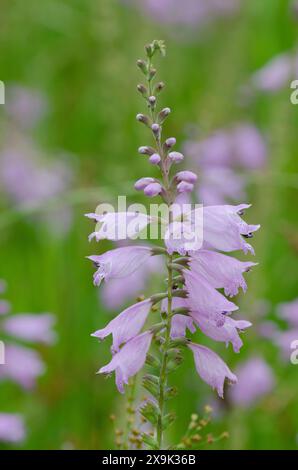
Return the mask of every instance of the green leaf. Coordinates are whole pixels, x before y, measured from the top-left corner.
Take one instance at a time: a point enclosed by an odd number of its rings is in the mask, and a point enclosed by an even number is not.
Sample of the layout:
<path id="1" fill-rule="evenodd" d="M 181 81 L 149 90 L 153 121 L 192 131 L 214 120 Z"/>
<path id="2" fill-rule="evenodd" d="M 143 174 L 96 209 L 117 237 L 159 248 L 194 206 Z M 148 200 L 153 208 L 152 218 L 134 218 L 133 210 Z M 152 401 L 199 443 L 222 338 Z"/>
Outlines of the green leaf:
<path id="1" fill-rule="evenodd" d="M 144 388 L 156 398 L 158 398 L 159 394 L 159 379 L 158 377 L 154 375 L 147 374 L 143 377 L 142 382 L 142 384 Z"/>
<path id="2" fill-rule="evenodd" d="M 142 437 L 143 442 L 149 446 L 149 448 L 154 450 L 158 450 L 158 445 L 155 439 L 151 436 L 147 434 L 143 433 L 141 437 Z"/>
<path id="3" fill-rule="evenodd" d="M 176 414 L 172 412 L 164 416 L 162 420 L 162 426 L 163 430 L 167 429 L 175 420 L 176 418 Z"/>
<path id="4" fill-rule="evenodd" d="M 156 425 L 158 421 L 158 418 L 160 414 L 157 405 L 151 401 L 147 401 L 140 409 L 140 412 L 145 419 L 150 422 L 154 425 Z"/>

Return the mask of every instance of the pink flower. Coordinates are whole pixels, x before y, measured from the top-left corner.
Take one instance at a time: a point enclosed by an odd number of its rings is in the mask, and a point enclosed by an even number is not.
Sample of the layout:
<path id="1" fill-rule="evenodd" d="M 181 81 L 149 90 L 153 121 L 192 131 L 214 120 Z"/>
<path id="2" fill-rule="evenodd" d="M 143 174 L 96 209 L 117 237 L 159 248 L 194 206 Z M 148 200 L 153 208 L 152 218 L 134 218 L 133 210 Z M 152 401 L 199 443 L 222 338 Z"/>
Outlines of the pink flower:
<path id="1" fill-rule="evenodd" d="M 147 290 L 151 278 L 162 275 L 165 271 L 164 264 L 160 256 L 151 256 L 146 263 L 143 263 L 137 270 L 130 274 L 125 278 L 125 282 L 123 282 L 123 278 L 109 278 L 109 282 L 104 283 L 100 292 L 99 290 L 100 299 L 107 308 L 111 310 L 119 309 L 122 306 L 128 301 L 137 298 L 139 294 Z"/>
<path id="2" fill-rule="evenodd" d="M 251 80 L 252 84 L 256 89 L 267 92 L 274 92 L 285 86 L 290 80 L 292 75 L 294 79 L 294 62 L 289 54 L 285 53 L 286 54 L 281 54 L 273 58 L 253 75 Z"/>
<path id="3" fill-rule="evenodd" d="M 227 346 L 230 342 L 233 346 L 234 351 L 238 353 L 243 344 L 237 330 L 241 330 L 242 331 L 248 328 L 252 325 L 250 322 L 243 320 L 235 320 L 230 317 L 225 317 L 225 321 L 223 325 L 219 326 L 216 323 L 213 318 L 206 318 L 206 317 L 197 315 L 195 321 L 196 323 L 204 334 L 209 337 L 216 341 L 224 342 Z"/>
<path id="4" fill-rule="evenodd" d="M 191 271 L 199 273 L 213 288 L 224 288 L 226 296 L 235 296 L 238 292 L 240 286 L 245 293 L 247 286 L 242 273 L 249 271 L 251 267 L 255 266 L 257 263 L 247 262 L 242 262 L 234 258 L 214 251 L 206 250 L 199 250 L 192 253 L 190 265 Z"/>
<path id="5" fill-rule="evenodd" d="M 296 327 L 298 328 L 298 299 L 293 300 L 295 301 L 290 302 L 286 302 L 282 303 L 277 306 L 277 310 L 280 317 L 281 318 L 287 321 L 291 326 Z"/>
<path id="6" fill-rule="evenodd" d="M 40 357 L 34 350 L 20 346 L 9 344 L 7 344 L 5 350 L 5 358 L 6 362 L 0 369 L 0 379 L 9 379 L 19 384 L 26 389 L 30 389 L 34 387 L 37 378 L 45 372 L 45 366 Z"/>
<path id="7" fill-rule="evenodd" d="M 196 329 L 194 325 L 193 320 L 190 316 L 186 315 L 179 314 L 175 314 L 172 319 L 170 335 L 172 339 L 178 338 L 185 337 L 186 333 L 186 329 L 189 329 L 191 333 L 194 333 Z"/>
<path id="8" fill-rule="evenodd" d="M 187 304 L 191 312 L 192 317 L 196 320 L 199 320 L 201 316 L 213 319 L 219 327 L 224 323 L 226 318 L 224 314 L 237 310 L 238 308 L 235 304 L 229 301 L 220 293 L 216 290 L 201 276 L 188 270 L 184 270 L 183 273 L 185 281 L 185 287 L 188 293 Z"/>
<path id="9" fill-rule="evenodd" d="M 100 226 L 88 237 L 90 242 L 94 237 L 97 241 L 105 239 L 117 241 L 117 240 L 130 239 L 135 239 L 146 226 L 154 220 L 152 218 L 144 214 L 137 212 L 119 212 L 117 213 L 111 212 L 100 215 L 92 213 L 90 214 L 86 214 L 87 217 L 100 223 Z"/>
<path id="10" fill-rule="evenodd" d="M 22 442 L 25 438 L 25 428 L 23 418 L 22 416 L 18 414 L 4 413 L 0 413 L 0 441 L 10 443 L 18 443 Z"/>
<path id="11" fill-rule="evenodd" d="M 151 300 L 148 299 L 131 306 L 126 309 L 110 322 L 108 324 L 105 328 L 97 331 L 91 335 L 102 340 L 111 333 L 113 336 L 113 351 L 119 351 L 120 346 L 136 336 L 140 331 L 144 325 L 149 314 L 152 304 Z"/>
<path id="12" fill-rule="evenodd" d="M 56 335 L 52 329 L 55 322 L 55 316 L 48 314 L 19 314 L 7 318 L 3 323 L 3 330 L 10 335 L 27 341 L 34 342 L 38 342 L 50 344 L 56 341 Z"/>
<path id="13" fill-rule="evenodd" d="M 203 208 L 203 225 L 204 241 L 207 246 L 217 250 L 228 252 L 238 250 L 242 250 L 246 253 L 250 250 L 253 254 L 253 248 L 249 244 L 245 242 L 242 236 L 249 238 L 251 237 L 253 232 L 257 231 L 260 227 L 260 225 L 250 225 L 241 219 L 240 214 L 242 214 L 244 210 L 251 206 L 247 204 L 242 204 L 235 206 L 230 205 L 216 206 L 208 206 Z M 195 220 L 198 216 L 201 217 L 202 207 L 191 212 L 190 216 Z"/>
<path id="14" fill-rule="evenodd" d="M 87 258 L 93 261 L 98 268 L 94 275 L 94 285 L 99 286 L 103 279 L 107 281 L 110 279 L 118 279 L 123 278 L 132 274 L 144 263 L 149 259 L 152 254 L 151 248 L 147 246 L 127 246 L 110 250 L 101 255 L 92 255 Z"/>
<path id="15" fill-rule="evenodd" d="M 146 356 L 150 346 L 152 338 L 152 333 L 148 331 L 135 337 L 125 344 L 113 357 L 110 363 L 100 369 L 97 373 L 109 374 L 115 371 L 116 377 L 116 384 L 120 393 L 124 393 L 124 385 L 128 383 L 129 378 L 135 375 L 144 365 L 146 358 Z"/>
<path id="16" fill-rule="evenodd" d="M 203 380 L 212 387 L 216 389 L 219 396 L 223 399 L 223 391 L 224 383 L 226 378 L 232 383 L 237 383 L 237 377 L 232 373 L 228 367 L 223 361 L 216 353 L 204 346 L 192 343 L 189 343 L 188 346 L 193 352 L 196 368 L 198 373 Z"/>
<path id="17" fill-rule="evenodd" d="M 3 299 L 0 299 L 0 315 L 7 315 L 5 314 L 9 313 L 11 306 L 9 302 Z"/>
<path id="18" fill-rule="evenodd" d="M 229 391 L 229 396 L 234 404 L 244 407 L 248 407 L 255 404 L 257 400 L 271 391 L 274 386 L 275 381 L 272 369 L 268 365 L 261 357 L 252 357 L 237 368 L 238 383 Z"/>
<path id="19" fill-rule="evenodd" d="M 164 236 L 165 245 L 169 254 L 176 252 L 183 256 L 189 251 L 194 251 L 199 249 L 202 247 L 203 239 L 203 232 L 199 230 L 198 223 L 196 226 L 189 222 L 183 222 L 175 221 L 168 226 Z"/>

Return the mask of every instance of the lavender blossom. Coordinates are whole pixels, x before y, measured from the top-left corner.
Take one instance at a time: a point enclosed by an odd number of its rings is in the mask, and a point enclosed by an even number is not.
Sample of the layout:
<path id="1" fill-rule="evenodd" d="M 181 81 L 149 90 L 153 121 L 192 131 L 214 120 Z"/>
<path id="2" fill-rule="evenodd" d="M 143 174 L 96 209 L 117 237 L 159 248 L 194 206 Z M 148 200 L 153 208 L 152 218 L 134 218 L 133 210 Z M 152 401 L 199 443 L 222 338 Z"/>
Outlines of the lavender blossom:
<path id="1" fill-rule="evenodd" d="M 207 205 L 214 205 L 237 201 L 246 197 L 246 188 L 248 184 L 250 175 L 253 176 L 256 171 L 264 167 L 266 160 L 266 156 L 267 152 L 265 140 L 258 129 L 250 123 L 242 122 L 229 129 L 218 130 L 201 142 L 191 141 L 186 142 L 184 148 L 185 153 L 190 156 L 194 168 L 198 167 L 200 172 L 200 184 L 197 192 L 199 201 Z"/>
<path id="2" fill-rule="evenodd" d="M 34 387 L 38 377 L 44 373 L 45 369 L 45 365 L 38 352 L 31 348 L 19 345 L 15 341 L 19 339 L 31 343 L 35 342 L 49 344 L 54 342 L 56 338 L 53 328 L 55 317 L 50 314 L 22 314 L 12 315 L 6 310 L 3 314 L 0 320 L 0 331 L 3 331 L 9 338 L 5 344 L 5 362 L 0 368 L 0 382 L 6 380 L 12 381 L 18 384 L 24 389 L 28 390 Z M 24 420 L 21 415 L 8 413 L 0 412 L 0 440 L 9 443 L 17 443 L 22 442 L 25 438 L 25 431 Z M 5 291 L 6 283 L 2 283 Z"/>
<path id="3" fill-rule="evenodd" d="M 237 383 L 237 377 L 232 373 L 228 367 L 218 355 L 206 347 L 198 344 L 191 343 L 187 345 L 193 352 L 196 368 L 198 373 L 203 380 L 212 387 L 216 389 L 219 396 L 223 399 L 223 390 L 225 379 L 227 379 L 233 384 Z"/>
<path id="4" fill-rule="evenodd" d="M 201 378 L 222 397 L 226 378 L 232 383 L 237 383 L 237 378 L 217 354 L 204 346 L 192 343 L 187 336 L 198 329 L 209 338 L 227 345 L 231 343 L 235 352 L 239 352 L 243 343 L 239 334 L 251 326 L 250 321 L 233 319 L 229 316 L 239 307 L 225 297 L 237 295 L 240 288 L 245 292 L 247 287 L 243 274 L 256 264 L 249 261 L 243 262 L 219 252 L 231 252 L 239 250 L 253 253 L 253 247 L 247 242 L 261 226 L 246 223 L 242 216 L 250 204 L 201 206 L 185 209 L 178 200 L 192 189 L 197 179 L 196 174 L 186 169 L 172 175 L 173 168 L 184 159 L 183 153 L 171 150 L 176 143 L 174 136 L 163 141 L 162 134 L 164 122 L 169 113 L 165 108 L 158 113 L 153 79 L 156 73 L 151 59 L 157 51 L 164 55 L 165 47 L 162 41 L 154 41 L 145 47 L 147 60 L 138 60 L 137 65 L 145 77 L 147 85 L 139 84 L 137 88 L 145 100 L 150 115 L 137 119 L 152 132 L 154 147 L 141 147 L 141 153 L 149 157 L 159 155 L 158 167 L 162 179 L 143 177 L 136 182 L 135 189 L 144 191 L 145 195 L 151 197 L 158 194 L 169 209 L 169 219 L 152 217 L 142 213 L 122 212 L 86 215 L 99 224 L 89 238 L 98 241 L 105 239 L 114 240 L 135 238 L 150 224 L 158 222 L 164 227 L 163 239 L 164 245 L 158 253 L 164 255 L 167 272 L 166 290 L 128 307 L 101 329 L 92 334 L 102 340 L 109 335 L 113 335 L 112 360 L 98 371 L 103 375 L 115 372 L 117 389 L 123 394 L 125 385 L 131 386 L 129 380 L 141 370 L 147 361 L 154 373 L 144 376 L 143 385 L 153 396 L 139 409 L 144 418 L 155 427 L 155 436 L 144 435 L 144 441 L 151 448 L 158 449 L 163 448 L 163 432 L 170 423 L 169 414 L 165 415 L 165 404 L 171 393 L 168 384 L 168 373 L 181 364 L 182 349 L 189 349 L 193 352 L 196 369 Z M 95 284 L 99 285 L 102 279 L 111 279 L 106 287 L 121 278 L 122 289 L 130 291 L 131 276 L 138 276 L 151 258 L 150 248 L 130 246 L 109 251 L 103 255 L 89 257 L 96 263 Z M 155 344 L 160 357 L 148 353 L 151 343 Z M 237 141 L 242 138 L 238 128 Z M 160 301 L 160 316 L 156 319 Z M 223 288 L 225 295 L 217 290 Z M 117 297 L 112 288 L 111 294 Z"/>
<path id="5" fill-rule="evenodd" d="M 102 280 L 119 279 L 124 278 L 132 274 L 143 264 L 150 258 L 153 253 L 152 248 L 145 246 L 129 246 L 118 248 L 108 251 L 102 255 L 93 255 L 88 257 L 95 265 L 98 268 L 94 275 L 94 285 L 100 286 Z"/>
<path id="6" fill-rule="evenodd" d="M 104 374 L 108 374 L 115 371 L 117 388 L 122 393 L 124 393 L 124 385 L 127 384 L 130 377 L 135 375 L 144 365 L 146 358 L 146 356 L 150 346 L 152 338 L 152 333 L 148 331 L 140 335 L 136 336 L 124 345 L 113 357 L 110 363 L 100 369 L 98 373 Z"/>
<path id="7" fill-rule="evenodd" d="M 22 442 L 25 438 L 26 433 L 25 428 L 24 421 L 22 416 L 18 414 L 6 413 L 0 412 L 0 441 L 14 444 Z"/>
<path id="8" fill-rule="evenodd" d="M 38 342 L 48 344 L 54 343 L 56 339 L 56 335 L 53 330 L 53 328 L 55 321 L 55 317 L 50 314 L 19 314 L 6 318 L 2 325 L 3 330 L 9 335 L 19 339 L 31 342 Z"/>
<path id="9" fill-rule="evenodd" d="M 249 407 L 256 404 L 258 400 L 272 391 L 275 383 L 273 372 L 263 358 L 255 356 L 249 359 L 237 368 L 238 383 L 229 391 L 229 396 L 231 400 L 235 405 L 243 407 Z"/>
<path id="10" fill-rule="evenodd" d="M 160 256 L 151 256 L 146 261 L 146 262 L 141 265 L 132 273 L 126 276 L 124 283 L 122 278 L 114 278 L 103 284 L 100 294 L 100 299 L 108 310 L 117 310 L 129 301 L 135 299 L 142 293 L 147 290 L 150 279 L 154 276 L 160 276 L 164 274 L 164 264 Z"/>
<path id="11" fill-rule="evenodd" d="M 101 340 L 110 334 L 113 334 L 113 346 L 112 348 L 114 352 L 118 352 L 121 345 L 138 335 L 145 323 L 149 314 L 152 304 L 151 300 L 147 299 L 129 307 L 121 313 L 114 319 L 103 329 L 99 330 L 91 335 Z"/>
<path id="12" fill-rule="evenodd" d="M 192 27 L 202 26 L 219 17 L 224 16 L 229 16 L 234 13 L 238 6 L 238 0 L 209 0 L 206 2 L 203 0 L 186 0 L 183 4 L 178 0 L 165 0 L 161 1 L 155 0 L 140 0 L 140 2 L 136 2 L 135 0 L 124 0 L 130 3 L 136 3 L 141 10 L 143 10 L 146 15 L 149 15 L 159 22 L 168 25 L 177 25 L 187 27 Z"/>

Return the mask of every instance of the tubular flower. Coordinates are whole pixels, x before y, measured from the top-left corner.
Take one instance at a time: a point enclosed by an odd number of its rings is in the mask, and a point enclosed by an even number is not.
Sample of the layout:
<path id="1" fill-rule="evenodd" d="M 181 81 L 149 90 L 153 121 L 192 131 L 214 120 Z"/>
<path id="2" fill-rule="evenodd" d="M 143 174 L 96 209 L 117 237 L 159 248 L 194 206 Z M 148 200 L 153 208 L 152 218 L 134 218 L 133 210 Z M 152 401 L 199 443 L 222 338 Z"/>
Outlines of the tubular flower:
<path id="1" fill-rule="evenodd" d="M 148 260 L 153 253 L 150 247 L 144 246 L 127 246 L 110 250 L 101 255 L 93 255 L 88 257 L 95 265 L 98 268 L 94 275 L 94 285 L 99 286 L 103 280 L 107 281 L 111 279 L 117 279 L 124 278 L 132 274 L 144 263 Z"/>
<path id="2" fill-rule="evenodd" d="M 223 390 L 225 379 L 227 379 L 233 384 L 237 383 L 237 377 L 232 373 L 228 367 L 220 357 L 214 352 L 208 348 L 204 346 L 192 343 L 188 344 L 188 346 L 193 353 L 196 368 L 198 373 L 203 380 L 212 387 L 216 389 L 219 396 L 223 399 Z"/>
<path id="3" fill-rule="evenodd" d="M 125 344 L 113 357 L 110 363 L 100 369 L 97 373 L 109 374 L 115 370 L 116 377 L 116 384 L 120 393 L 124 393 L 124 385 L 127 384 L 130 377 L 135 375 L 144 365 L 146 358 L 146 356 L 150 346 L 152 338 L 152 333 L 148 331 L 135 337 Z"/>
<path id="4" fill-rule="evenodd" d="M 148 299 L 133 305 L 126 309 L 114 319 L 103 329 L 99 330 L 92 334 L 92 336 L 102 340 L 111 333 L 113 336 L 113 351 L 119 351 L 119 347 L 124 343 L 125 343 L 138 334 L 142 328 L 149 314 L 152 304 L 151 300 Z"/>
<path id="5" fill-rule="evenodd" d="M 243 276 L 242 273 L 249 271 L 257 263 L 249 262 L 242 262 L 234 258 L 214 251 L 206 250 L 199 250 L 192 253 L 190 264 L 191 271 L 199 273 L 213 288 L 224 288 L 225 294 L 228 296 L 237 296 L 240 286 L 245 293 L 247 285 Z"/>

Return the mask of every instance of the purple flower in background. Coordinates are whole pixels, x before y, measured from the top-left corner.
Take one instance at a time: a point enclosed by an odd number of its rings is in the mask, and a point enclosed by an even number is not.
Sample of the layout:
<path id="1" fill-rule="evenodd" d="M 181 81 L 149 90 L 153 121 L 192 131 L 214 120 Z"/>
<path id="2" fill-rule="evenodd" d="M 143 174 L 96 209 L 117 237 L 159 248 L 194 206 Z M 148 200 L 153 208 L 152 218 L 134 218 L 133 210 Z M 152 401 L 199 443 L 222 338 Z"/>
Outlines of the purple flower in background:
<path id="1" fill-rule="evenodd" d="M 6 111 L 11 119 L 19 126 L 26 129 L 34 127 L 37 123 L 39 119 L 42 119 L 47 109 L 47 105 L 45 97 L 38 91 L 15 85 L 8 89 L 6 104 Z"/>
<path id="2" fill-rule="evenodd" d="M 37 378 L 45 372 L 45 364 L 41 359 L 39 354 L 32 349 L 14 344 L 7 344 L 5 348 L 5 364 L 0 369 L 0 379 L 10 380 L 15 382 L 25 389 L 31 389 L 35 386 Z"/>
<path id="3" fill-rule="evenodd" d="M 5 314 L 9 313 L 11 306 L 10 308 L 10 303 L 8 301 L 1 299 L 0 302 L 0 315 L 7 315 Z"/>
<path id="4" fill-rule="evenodd" d="M 50 314 L 23 314 L 11 315 L 6 311 L 0 319 L 0 331 L 10 338 L 5 343 L 5 358 L 4 362 L 0 367 L 0 381 L 5 380 L 9 380 L 18 384 L 25 389 L 33 389 L 39 376 L 43 374 L 45 370 L 45 365 L 39 353 L 32 348 L 19 345 L 15 341 L 19 339 L 31 343 L 42 343 L 49 344 L 54 342 L 56 338 L 53 328 L 55 321 L 55 317 Z M 14 443 L 22 441 L 25 437 L 25 429 L 22 417 L 16 414 L 4 413 L 0 412 L 0 441 Z M 6 284 L 0 280 L 3 287 L 2 291 L 5 290 Z"/>
<path id="5" fill-rule="evenodd" d="M 281 303 L 277 306 L 277 310 L 279 317 L 285 320 L 289 323 L 290 326 L 298 328 L 298 299 L 293 300 L 295 301 Z"/>
<path id="6" fill-rule="evenodd" d="M 122 393 L 124 393 L 124 385 L 127 384 L 130 377 L 135 375 L 144 365 L 146 358 L 146 356 L 150 346 L 152 338 L 152 333 L 148 331 L 135 337 L 125 344 L 113 357 L 109 364 L 101 368 L 98 373 L 109 374 L 114 371 L 116 375 L 116 383 L 118 390 Z"/>
<path id="7" fill-rule="evenodd" d="M 276 92 L 282 88 L 290 85 L 291 80 L 297 79 L 298 63 L 298 56 L 287 53 L 283 53 L 274 57 L 260 69 L 254 73 L 250 80 L 250 86 L 254 89 L 265 92 L 270 93 Z"/>
<path id="8" fill-rule="evenodd" d="M 223 399 L 223 391 L 225 379 L 227 379 L 233 384 L 237 383 L 237 377 L 232 373 L 228 367 L 220 357 L 214 352 L 208 348 L 204 346 L 192 343 L 188 344 L 188 346 L 193 352 L 196 368 L 198 373 L 203 380 L 212 387 L 216 389 L 219 396 Z"/>
<path id="9" fill-rule="evenodd" d="M 236 406 L 249 407 L 256 403 L 256 401 L 272 391 L 275 381 L 272 370 L 262 357 L 252 357 L 242 364 L 238 366 L 237 371 L 238 382 L 229 392 L 229 396 L 231 400 Z"/>
<path id="10" fill-rule="evenodd" d="M 230 129 L 224 130 L 218 130 L 204 140 L 198 142 L 191 140 L 186 142 L 184 146 L 185 154 L 191 158 L 193 165 L 198 166 L 200 174 L 200 183 L 198 187 L 198 200 L 206 205 L 213 205 L 236 201 L 246 196 L 246 188 L 250 172 L 262 169 L 266 161 L 266 145 L 263 137 L 256 127 L 248 123 L 243 122 L 236 125 Z"/>
<path id="11" fill-rule="evenodd" d="M 22 416 L 18 414 L 6 413 L 0 413 L 0 441 L 14 444 L 22 442 L 25 438 L 26 433 L 25 428 L 24 421 Z"/>
<path id="12" fill-rule="evenodd" d="M 206 24 L 212 20 L 222 16 L 230 16 L 237 8 L 239 4 L 238 0 L 186 0 L 182 2 L 179 0 L 142 0 L 138 1 L 132 0 L 124 0 L 130 4 L 136 4 L 147 16 L 148 14 L 156 21 L 166 24 L 192 27 Z"/>
<path id="13" fill-rule="evenodd" d="M 48 344 L 54 343 L 56 339 L 56 333 L 52 330 L 56 320 L 54 316 L 50 314 L 18 314 L 7 318 L 3 321 L 2 326 L 3 331 L 9 335 L 19 339 L 31 342 L 38 342 Z"/>
<path id="14" fill-rule="evenodd" d="M 0 181 L 1 189 L 12 203 L 20 210 L 29 210 L 37 211 L 39 219 L 45 222 L 53 234 L 64 234 L 69 228 L 72 216 L 70 208 L 63 200 L 65 192 L 69 189 L 73 179 L 73 173 L 67 156 L 60 155 L 59 160 L 48 159 L 41 157 L 40 153 L 29 140 L 14 133 L 11 138 L 0 152 Z M 58 198 L 60 199 L 59 206 L 55 205 L 51 208 L 49 203 Z"/>

